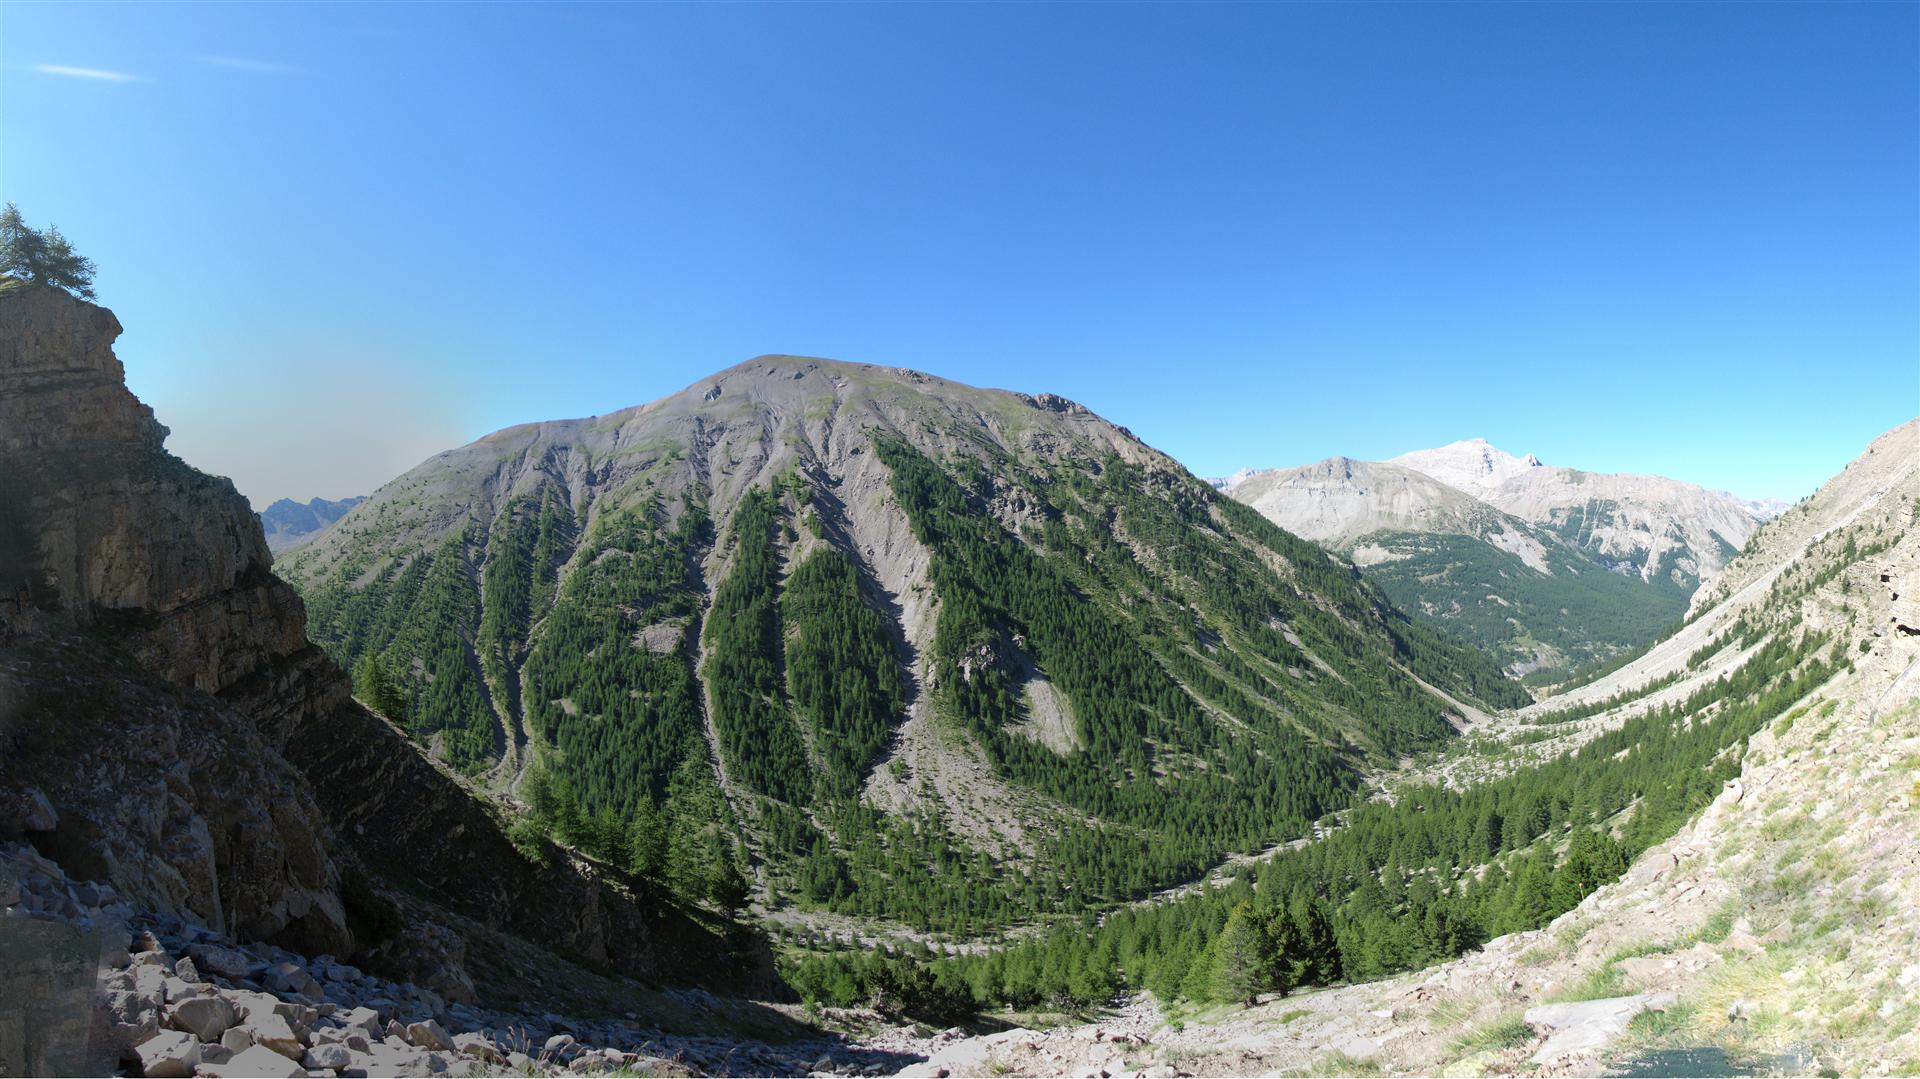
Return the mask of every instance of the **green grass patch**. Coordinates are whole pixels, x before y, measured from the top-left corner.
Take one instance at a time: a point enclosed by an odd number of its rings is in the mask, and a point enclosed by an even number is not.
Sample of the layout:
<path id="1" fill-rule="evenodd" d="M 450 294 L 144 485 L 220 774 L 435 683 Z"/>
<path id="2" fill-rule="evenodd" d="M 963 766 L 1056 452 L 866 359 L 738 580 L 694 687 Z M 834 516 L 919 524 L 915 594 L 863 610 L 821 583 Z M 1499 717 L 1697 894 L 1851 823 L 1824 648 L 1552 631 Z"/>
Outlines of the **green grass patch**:
<path id="1" fill-rule="evenodd" d="M 1453 1051 L 1463 1057 L 1499 1051 L 1529 1042 L 1534 1036 L 1521 1013 L 1515 1012 L 1500 1017 L 1489 1023 L 1477 1027 L 1460 1036 L 1450 1045 Z"/>
<path id="2" fill-rule="evenodd" d="M 1606 999 L 1625 995 L 1621 974 L 1613 962 L 1608 963 L 1590 972 L 1585 978 L 1548 998 L 1549 1002 L 1560 1003 Z"/>
<path id="3" fill-rule="evenodd" d="M 1343 1053 L 1333 1053 L 1318 1059 L 1305 1071 L 1286 1074 L 1321 1077 L 1343 1076 L 1362 1077 L 1380 1077 L 1388 1074 L 1382 1067 L 1370 1059 L 1355 1058 Z"/>

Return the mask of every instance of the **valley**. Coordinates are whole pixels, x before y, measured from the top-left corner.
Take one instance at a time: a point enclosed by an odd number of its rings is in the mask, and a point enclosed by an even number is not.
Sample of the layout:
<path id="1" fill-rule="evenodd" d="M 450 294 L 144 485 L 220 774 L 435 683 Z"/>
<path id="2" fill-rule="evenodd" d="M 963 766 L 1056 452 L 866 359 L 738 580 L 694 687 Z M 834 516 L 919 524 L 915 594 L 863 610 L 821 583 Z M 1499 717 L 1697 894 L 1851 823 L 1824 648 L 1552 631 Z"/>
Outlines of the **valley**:
<path id="1" fill-rule="evenodd" d="M 640 1069 L 663 1073 L 1154 1074 L 1589 1071 L 1642 1055 L 1709 1053 L 1728 1067 L 1858 1069 L 1881 1053 L 1911 1053 L 1903 990 L 1920 960 L 1905 943 L 1876 944 L 1862 967 L 1849 941 L 1914 939 L 1910 824 L 1920 662 L 1914 610 L 1920 423 L 1891 431 L 1816 495 L 1759 526 L 1740 553 L 1708 568 L 1680 522 L 1639 553 L 1608 547 L 1634 526 L 1555 531 L 1406 465 L 1332 461 L 1288 477 L 1248 476 L 1231 499 L 1127 432 L 1062 397 L 978 389 L 902 368 L 764 356 L 622 413 L 512 428 L 429 459 L 270 564 L 262 528 L 229 487 L 164 453 L 165 429 L 121 386 L 112 313 L 48 289 L 0 295 L 10 430 L 56 431 L 69 452 L 16 467 L 8 548 L 19 551 L 4 657 L 15 753 L 1 774 L 13 919 L 136 933 L 110 967 L 107 1061 L 218 1071 L 230 1061 L 407 1070 Z M 1704 571 L 1663 633 L 1644 610 L 1591 675 L 1538 701 L 1482 650 L 1401 609 L 1366 553 L 1392 530 L 1465 539 L 1554 577 L 1648 582 L 1607 557 L 1668 583 Z M 129 773 L 168 776 L 164 825 L 138 815 Z M 1267 519 L 1290 506 L 1319 514 L 1296 535 Z M 208 1010 L 246 1037 L 180 1029 Z M 1518 491 L 1547 466 L 1524 462 L 1495 489 Z M 213 981 L 193 964 L 239 950 Z"/>

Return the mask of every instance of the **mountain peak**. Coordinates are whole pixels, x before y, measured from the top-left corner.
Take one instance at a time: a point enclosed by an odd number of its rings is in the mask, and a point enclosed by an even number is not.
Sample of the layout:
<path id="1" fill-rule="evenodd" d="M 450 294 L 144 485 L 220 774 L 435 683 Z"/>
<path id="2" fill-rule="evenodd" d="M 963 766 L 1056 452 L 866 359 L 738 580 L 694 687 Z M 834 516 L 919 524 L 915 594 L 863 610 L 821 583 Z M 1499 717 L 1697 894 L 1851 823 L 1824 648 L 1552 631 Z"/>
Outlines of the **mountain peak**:
<path id="1" fill-rule="evenodd" d="M 1476 437 L 1451 443 L 1438 448 L 1414 451 L 1391 459 L 1389 463 L 1412 469 L 1457 489 L 1483 497 L 1513 477 L 1544 466 L 1535 455 L 1516 456 L 1499 449 L 1483 438 Z"/>

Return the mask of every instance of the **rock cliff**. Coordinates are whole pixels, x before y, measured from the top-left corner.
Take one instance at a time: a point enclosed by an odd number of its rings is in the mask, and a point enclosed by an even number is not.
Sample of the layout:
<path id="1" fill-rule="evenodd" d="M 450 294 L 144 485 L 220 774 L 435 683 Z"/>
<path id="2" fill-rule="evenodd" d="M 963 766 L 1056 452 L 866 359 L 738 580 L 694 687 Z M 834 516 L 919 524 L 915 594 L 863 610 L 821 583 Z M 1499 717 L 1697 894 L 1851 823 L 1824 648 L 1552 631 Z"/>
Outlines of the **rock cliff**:
<path id="1" fill-rule="evenodd" d="M 0 839 L 26 838 L 73 876 L 104 880 L 131 902 L 241 937 L 343 956 L 371 951 L 390 964 L 442 968 L 442 985 L 456 996 L 474 991 L 459 967 L 463 933 L 501 931 L 640 976 L 767 987 L 770 977 L 761 951 L 732 963 L 724 937 L 676 909 L 602 881 L 581 864 L 535 865 L 512 848 L 495 807 L 419 754 L 399 729 L 353 700 L 346 676 L 307 640 L 301 599 L 274 575 L 260 523 L 230 482 L 200 474 L 163 450 L 166 431 L 128 390 L 112 346 L 121 326 L 110 311 L 47 288 L 19 288 L 0 295 L 0 468 L 12 543 L 0 583 Z M 405 911 L 410 932 L 375 931 L 343 897 L 343 879 L 364 877 Z"/>

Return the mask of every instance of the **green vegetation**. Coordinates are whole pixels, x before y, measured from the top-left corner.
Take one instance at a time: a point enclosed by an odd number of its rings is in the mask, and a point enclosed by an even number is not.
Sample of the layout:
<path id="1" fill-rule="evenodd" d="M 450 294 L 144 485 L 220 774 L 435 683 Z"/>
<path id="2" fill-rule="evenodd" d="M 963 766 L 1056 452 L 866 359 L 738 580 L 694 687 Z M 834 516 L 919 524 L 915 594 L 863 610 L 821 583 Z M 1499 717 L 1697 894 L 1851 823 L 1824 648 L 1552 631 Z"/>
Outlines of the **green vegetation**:
<path id="1" fill-rule="evenodd" d="M 408 731 L 424 743 L 438 738 L 450 763 L 469 772 L 478 772 L 493 763 L 499 744 L 499 729 L 470 647 L 480 620 L 480 597 L 471 586 L 469 552 L 475 541 L 472 527 L 451 535 L 435 552 L 416 551 L 408 559 L 391 561 L 360 589 L 338 582 L 306 592 L 309 636 L 350 670 L 358 670 L 362 657 L 376 656 L 375 666 L 396 680 L 395 695 L 373 705 L 398 720 L 404 717 Z M 405 702 L 397 715 L 387 709 L 400 699 Z"/>
<path id="2" fill-rule="evenodd" d="M 1271 847 L 1352 798 L 1361 763 L 1383 763 L 1452 738 L 1446 704 L 1419 683 L 1495 706 L 1527 699 L 1476 652 L 1402 615 L 1350 568 L 1179 473 L 1104 460 L 1060 459 L 1035 470 L 985 442 L 942 463 L 884 438 L 874 446 L 890 471 L 893 497 L 933 556 L 928 570 L 940 610 L 921 687 L 946 740 L 976 746 L 1017 801 L 1026 847 L 961 836 L 929 780 L 895 758 L 883 778 L 910 801 L 884 810 L 860 796 L 893 737 L 909 693 L 890 613 L 840 542 L 839 506 L 796 472 L 738 500 L 720 538 L 696 495 L 671 508 L 641 488 L 592 512 L 543 482 L 426 549 L 383 549 L 420 507 L 372 505 L 321 580 L 305 585 L 315 639 L 361 676 L 359 693 L 459 766 L 478 773 L 509 755 L 532 763 L 517 793 L 529 806 L 513 835 L 528 857 L 553 858 L 556 843 L 692 898 L 733 906 L 749 878 L 765 882 L 764 900 L 971 936 L 1031 918 L 1078 917 L 1194 878 L 1232 851 Z M 1045 676 L 1071 729 L 1064 751 L 1030 736 L 1027 681 Z M 1020 536 L 1006 529 L 987 507 L 1002 496 L 1039 508 Z M 705 604 L 717 537 L 725 568 Z"/>
<path id="3" fill-rule="evenodd" d="M 357 697 L 375 710 L 402 725 L 406 723 L 409 706 L 409 698 L 379 653 L 369 652 L 363 655 L 354 669 L 354 692 Z"/>
<path id="4" fill-rule="evenodd" d="M 15 204 L 9 202 L 0 213 L 0 275 L 34 284 L 59 288 L 86 299 L 94 299 L 93 279 L 96 268 L 92 260 L 78 254 L 56 226 L 39 231 L 27 225 Z"/>
<path id="5" fill-rule="evenodd" d="M 686 761 L 708 762 L 699 692 L 687 631 L 670 651 L 655 652 L 637 637 L 649 627 L 691 624 L 698 616 L 703 591 L 692 557 L 709 542 L 711 527 L 703 508 L 685 504 L 673 524 L 657 500 L 603 517 L 582 545 L 580 568 L 566 579 L 553 610 L 545 618 L 521 674 L 529 732 L 553 753 L 553 768 L 575 788 L 584 806 L 629 817 L 643 800 L 656 804 L 666 797 L 672 776 Z M 529 562 L 536 584 L 542 563 Z"/>
<path id="6" fill-rule="evenodd" d="M 820 548 L 795 567 L 782 598 L 782 618 L 793 635 L 786 649 L 789 687 L 797 710 L 809 723 L 820 764 L 818 779 L 822 799 L 844 800 L 854 796 L 865 771 L 886 743 L 891 720 L 904 710 L 904 688 L 885 619 L 862 601 L 857 570 L 844 554 L 830 548 Z"/>
<path id="7" fill-rule="evenodd" d="M 733 526 L 735 544 L 732 569 L 717 589 L 707 624 L 710 657 L 703 672 L 710 688 L 714 723 L 730 776 L 750 789 L 788 803 L 803 803 L 810 771 L 805 751 L 788 709 L 782 683 L 784 648 L 778 600 L 780 562 L 775 543 L 775 502 L 769 491 L 750 491 L 736 510 Z"/>
<path id="8" fill-rule="evenodd" d="M 1124 986 L 1149 988 L 1163 999 L 1241 1000 L 1249 955 L 1263 991 L 1374 978 L 1455 955 L 1495 935 L 1543 925 L 1622 872 L 1634 856 L 1668 836 L 1703 807 L 1737 771 L 1744 741 L 1844 665 L 1844 650 L 1817 634 L 1763 645 L 1741 669 L 1704 687 L 1677 705 L 1653 710 L 1594 740 L 1575 753 L 1467 791 L 1432 788 L 1399 791 L 1394 803 L 1369 802 L 1352 807 L 1343 826 L 1307 847 L 1281 853 L 1226 887 L 1163 905 L 1120 911 L 990 955 L 941 961 L 969 983 L 979 1003 L 1019 1007 L 1050 999 L 1099 1001 Z M 1248 927 L 1263 927 L 1265 944 L 1244 946 Z M 1309 927 L 1322 922 L 1330 929 L 1332 948 Z"/>
<path id="9" fill-rule="evenodd" d="M 1369 541 L 1403 556 L 1367 567 L 1363 572 L 1402 609 L 1428 620 L 1465 640 L 1497 652 L 1508 666 L 1531 662 L 1539 645 L 1565 656 L 1565 663 L 1535 672 L 1535 683 L 1565 676 L 1568 666 L 1602 663 L 1620 653 L 1635 650 L 1685 613 L 1692 587 L 1665 576 L 1652 581 L 1609 570 L 1593 559 L 1549 549 L 1551 575 L 1534 569 L 1516 555 L 1470 536 L 1406 533 L 1369 537 Z"/>

